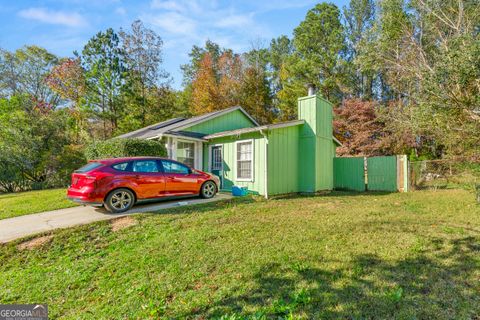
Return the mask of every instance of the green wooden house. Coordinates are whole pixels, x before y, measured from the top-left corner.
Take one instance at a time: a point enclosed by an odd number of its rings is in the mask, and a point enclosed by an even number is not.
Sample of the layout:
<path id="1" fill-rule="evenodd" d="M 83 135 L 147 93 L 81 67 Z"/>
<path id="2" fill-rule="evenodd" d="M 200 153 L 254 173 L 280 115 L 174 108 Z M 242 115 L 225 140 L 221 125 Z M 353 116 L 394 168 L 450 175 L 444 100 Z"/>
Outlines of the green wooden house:
<path id="1" fill-rule="evenodd" d="M 336 148 L 340 143 L 332 135 L 332 104 L 318 95 L 313 94 L 298 99 L 298 120 L 265 125 L 260 125 L 242 108 L 238 106 L 191 118 L 176 118 L 156 124 L 119 136 L 119 138 L 161 139 L 166 145 L 169 158 L 185 163 L 197 169 L 214 173 L 221 178 L 222 190 L 231 190 L 233 185 L 247 187 L 250 192 L 266 196 L 299 192 L 313 192 L 333 189 L 333 160 Z"/>

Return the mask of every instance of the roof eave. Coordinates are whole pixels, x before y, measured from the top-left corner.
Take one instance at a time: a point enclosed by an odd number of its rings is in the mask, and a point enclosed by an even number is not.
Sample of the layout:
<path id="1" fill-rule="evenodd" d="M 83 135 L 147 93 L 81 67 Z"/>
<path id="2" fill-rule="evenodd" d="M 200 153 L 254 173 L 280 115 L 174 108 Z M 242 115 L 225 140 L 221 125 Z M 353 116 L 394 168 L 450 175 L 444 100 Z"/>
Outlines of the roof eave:
<path id="1" fill-rule="evenodd" d="M 232 136 L 250 133 L 266 130 L 270 130 L 275 129 L 287 127 L 300 125 L 305 123 L 305 121 L 303 120 L 296 120 L 292 121 L 283 123 L 267 125 L 260 126 L 248 128 L 239 129 L 216 133 L 209 135 L 205 136 L 204 139 L 212 139 L 230 136 Z"/>
<path id="2" fill-rule="evenodd" d="M 333 137 L 333 141 L 339 146 L 343 146 L 343 145 L 334 135 Z"/>
<path id="3" fill-rule="evenodd" d="M 251 120 L 256 126 L 260 126 L 258 122 L 248 113 L 242 108 L 244 107 L 238 106 L 237 105 L 238 109 L 238 110 L 239 110 Z"/>
<path id="4" fill-rule="evenodd" d="M 120 135 L 113 138 L 132 138 L 147 139 L 151 139 L 149 138 L 143 138 L 142 135 L 145 132 L 154 127 L 165 123 L 168 122 L 174 122 L 171 124 L 185 120 L 185 118 L 183 118 L 177 117 L 179 118 L 175 118 L 167 120 L 152 124 L 142 128 L 126 133 Z M 135 134 L 139 134 L 140 132 L 140 136 L 135 136 Z"/>
<path id="5" fill-rule="evenodd" d="M 176 138 L 182 140 L 187 140 L 203 142 L 208 142 L 208 140 L 187 136 L 178 135 L 174 135 L 166 133 L 163 133 L 155 136 L 146 138 L 147 140 L 160 139 L 163 137 L 169 137 Z"/>

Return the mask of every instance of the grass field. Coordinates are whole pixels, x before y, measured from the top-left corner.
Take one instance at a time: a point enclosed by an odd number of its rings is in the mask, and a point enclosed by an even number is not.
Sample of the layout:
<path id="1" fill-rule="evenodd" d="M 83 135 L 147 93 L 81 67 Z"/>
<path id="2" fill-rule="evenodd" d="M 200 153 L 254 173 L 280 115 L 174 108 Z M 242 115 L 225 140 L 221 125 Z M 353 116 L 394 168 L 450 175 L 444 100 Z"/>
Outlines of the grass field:
<path id="1" fill-rule="evenodd" d="M 74 203 L 66 199 L 66 189 L 51 189 L 49 190 L 44 190 L 16 193 L 0 194 L 0 219 L 2 219 L 29 214 L 75 206 Z"/>
<path id="2" fill-rule="evenodd" d="M 473 194 L 463 190 L 415 191 L 407 194 L 361 194 L 337 193 L 326 196 L 289 198 L 265 201 L 257 198 L 248 198 L 198 207 L 181 208 L 165 213 L 135 215 L 134 225 L 113 231 L 111 221 L 56 232 L 37 248 L 21 249 L 18 242 L 0 246 L 0 303 L 48 303 L 51 318 L 88 319 L 153 318 L 296 319 L 476 319 L 480 314 L 480 206 L 475 203 Z"/>

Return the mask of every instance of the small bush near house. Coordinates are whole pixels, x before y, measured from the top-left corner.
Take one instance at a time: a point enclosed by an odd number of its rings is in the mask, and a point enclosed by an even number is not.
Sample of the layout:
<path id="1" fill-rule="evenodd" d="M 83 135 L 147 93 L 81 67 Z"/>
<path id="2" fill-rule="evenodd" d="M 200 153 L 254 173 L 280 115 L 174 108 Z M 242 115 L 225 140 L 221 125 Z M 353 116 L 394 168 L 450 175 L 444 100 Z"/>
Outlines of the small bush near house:
<path id="1" fill-rule="evenodd" d="M 73 171 L 79 168 L 84 165 L 86 161 L 84 153 L 84 147 L 81 145 L 67 145 L 63 148 L 61 153 L 54 156 L 52 162 L 58 169 L 54 172 L 52 174 L 49 180 L 48 188 L 63 187 L 68 186 L 71 182 L 71 175 Z"/>
<path id="2" fill-rule="evenodd" d="M 112 139 L 104 141 L 92 143 L 86 149 L 85 154 L 87 159 L 89 160 L 105 158 L 124 157 L 141 156 L 158 156 L 163 157 L 167 155 L 167 152 L 164 144 L 158 141 L 135 139 Z"/>
<path id="3" fill-rule="evenodd" d="M 56 154 L 48 153 L 42 156 L 44 157 L 38 160 L 31 154 L 27 157 L 22 158 L 21 154 L 12 152 L 0 156 L 0 193 L 20 192 L 25 191 L 64 187 L 68 185 L 70 181 L 70 176 L 73 171 L 83 165 L 86 161 L 83 152 L 82 147 L 78 145 L 66 145 Z"/>

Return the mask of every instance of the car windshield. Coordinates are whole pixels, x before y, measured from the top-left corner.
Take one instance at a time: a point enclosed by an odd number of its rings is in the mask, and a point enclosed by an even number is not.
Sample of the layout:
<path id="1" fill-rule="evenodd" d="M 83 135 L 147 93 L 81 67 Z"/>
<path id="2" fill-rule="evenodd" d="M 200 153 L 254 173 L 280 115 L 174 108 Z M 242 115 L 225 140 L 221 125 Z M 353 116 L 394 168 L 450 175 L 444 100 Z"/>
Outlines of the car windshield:
<path id="1" fill-rule="evenodd" d="M 77 170 L 74 171 L 77 173 L 85 173 L 93 170 L 103 165 L 99 162 L 91 162 L 82 167 Z"/>

